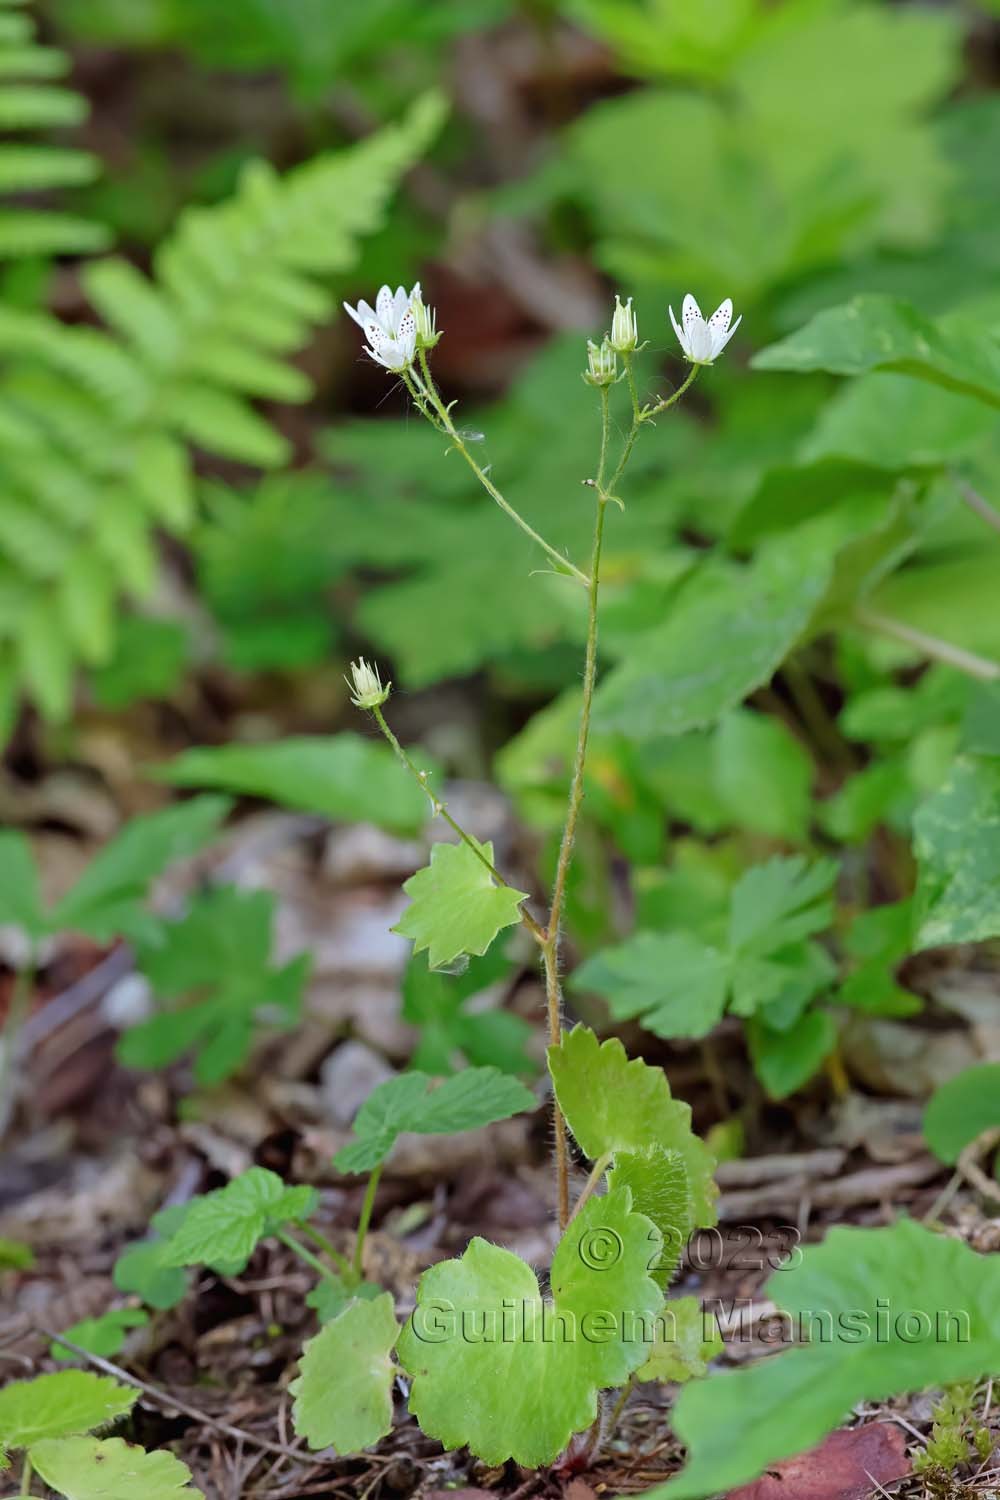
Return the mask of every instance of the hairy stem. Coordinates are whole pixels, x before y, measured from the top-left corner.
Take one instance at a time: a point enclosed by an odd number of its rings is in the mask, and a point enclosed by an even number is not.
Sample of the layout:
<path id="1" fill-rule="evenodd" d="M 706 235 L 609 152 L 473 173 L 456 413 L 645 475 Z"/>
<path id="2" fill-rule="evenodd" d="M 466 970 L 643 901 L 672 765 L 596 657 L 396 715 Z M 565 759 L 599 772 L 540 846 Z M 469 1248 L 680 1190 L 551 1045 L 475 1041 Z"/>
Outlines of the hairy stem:
<path id="1" fill-rule="evenodd" d="M 638 424 L 653 419 L 678 403 L 695 381 L 703 366 L 698 364 L 692 364 L 691 369 L 680 387 L 668 397 L 662 399 L 654 405 L 643 409 L 639 412 L 637 420 Z"/>
<path id="2" fill-rule="evenodd" d="M 859 606 L 853 615 L 858 624 L 893 638 L 914 648 L 933 660 L 949 665 L 980 681 L 991 682 L 1000 679 L 1000 664 L 911 627 L 902 622 Z"/>
<path id="3" fill-rule="evenodd" d="M 607 1429 L 609 1433 L 614 1431 L 620 1418 L 628 1399 L 636 1385 L 636 1376 L 634 1372 L 622 1390 L 608 1420 Z"/>
<path id="4" fill-rule="evenodd" d="M 596 481 L 597 503 L 588 595 L 588 622 L 581 715 L 565 825 L 559 849 L 549 917 L 543 948 L 548 1026 L 550 1045 L 558 1046 L 561 1039 L 562 992 L 559 974 L 559 938 L 566 887 L 584 789 L 585 766 L 597 665 L 599 577 L 607 499 L 604 488 L 610 420 L 608 389 L 602 387 L 600 460 Z M 569 1220 L 568 1160 L 565 1122 L 558 1103 L 554 1100 L 554 1117 L 558 1215 L 560 1228 L 564 1229 Z"/>
<path id="5" fill-rule="evenodd" d="M 286 1229 L 275 1229 L 275 1237 L 280 1241 L 321 1277 L 340 1287 L 341 1283 L 341 1278 L 338 1273 L 324 1263 Z"/>
<path id="6" fill-rule="evenodd" d="M 364 1247 L 370 1223 L 376 1195 L 384 1164 L 379 1163 L 372 1172 L 368 1181 L 359 1218 L 353 1261 L 353 1271 L 356 1278 L 360 1281 L 363 1275 L 363 1257 Z"/>
<path id="7" fill-rule="evenodd" d="M 31 1495 L 32 1491 L 33 1464 L 29 1453 L 25 1452 L 23 1462 L 20 1489 L 19 1493 L 22 1497 Z"/>
<path id="8" fill-rule="evenodd" d="M 501 887 L 510 889 L 509 884 L 490 861 L 477 840 L 463 829 L 450 813 L 445 804 L 429 788 L 427 774 L 418 768 L 387 723 L 380 707 L 375 705 L 371 712 L 381 731 L 402 763 L 431 801 L 433 811 L 447 823 Z M 520 916 L 523 923 L 539 943 L 544 943 L 546 935 L 541 927 L 521 905 Z"/>
<path id="9" fill-rule="evenodd" d="M 569 573 L 582 583 L 587 584 L 589 580 L 585 574 L 540 535 L 510 503 L 475 459 L 452 421 L 449 409 L 440 397 L 430 373 L 425 352 L 420 352 L 421 375 L 412 369 L 404 378 L 419 407 L 438 430 L 447 437 L 471 469 L 485 490 L 504 513 L 549 556 L 563 574 Z"/>

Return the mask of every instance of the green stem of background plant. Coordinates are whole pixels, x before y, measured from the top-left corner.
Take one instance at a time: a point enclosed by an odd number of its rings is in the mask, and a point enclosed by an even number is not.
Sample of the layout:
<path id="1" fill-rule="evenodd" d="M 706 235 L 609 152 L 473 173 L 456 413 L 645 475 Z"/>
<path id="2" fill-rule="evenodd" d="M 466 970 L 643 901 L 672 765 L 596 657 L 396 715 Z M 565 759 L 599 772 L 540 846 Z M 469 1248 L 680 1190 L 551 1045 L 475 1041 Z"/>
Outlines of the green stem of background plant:
<path id="1" fill-rule="evenodd" d="M 949 665 L 979 681 L 990 682 L 1000 680 L 1000 664 L 909 626 L 903 622 L 859 606 L 854 613 L 855 621 L 862 626 L 888 636 L 910 646 L 933 660 Z"/>
<path id="2" fill-rule="evenodd" d="M 23 1459 L 23 1464 L 20 1488 L 20 1496 L 27 1496 L 31 1494 L 31 1488 L 33 1472 L 33 1465 L 30 1455 L 26 1452 Z"/>
<path id="3" fill-rule="evenodd" d="M 335 1248 L 327 1237 L 308 1223 L 303 1223 L 299 1226 L 301 1231 L 317 1245 L 334 1263 L 343 1274 L 351 1274 L 351 1263 L 348 1258 Z"/>
<path id="4" fill-rule="evenodd" d="M 341 1286 L 341 1278 L 336 1271 L 322 1261 L 288 1231 L 284 1229 L 278 1229 L 274 1231 L 276 1237 L 299 1257 L 302 1261 L 323 1278 L 332 1282 L 337 1286 Z"/>
<path id="5" fill-rule="evenodd" d="M 0 1135 L 5 1129 L 13 1099 L 8 1099 L 20 1031 L 28 1013 L 36 977 L 36 961 L 34 952 L 30 952 L 23 966 L 16 974 L 7 1014 L 0 1036 Z"/>
<path id="6" fill-rule="evenodd" d="M 413 396 L 423 399 L 418 401 L 433 425 L 447 437 L 474 473 L 482 486 L 503 512 L 554 561 L 562 574 L 568 573 L 584 584 L 588 583 L 587 576 L 545 540 L 520 514 L 507 500 L 475 459 L 452 421 L 449 410 L 439 395 L 430 373 L 425 350 L 419 353 L 421 376 L 411 369 L 412 383 L 407 382 Z M 428 405 L 437 416 L 435 422 Z"/>
<path id="7" fill-rule="evenodd" d="M 448 811 L 447 806 L 430 791 L 426 772 L 420 770 L 403 747 L 389 726 L 379 706 L 375 706 L 371 711 L 381 731 L 402 763 L 431 801 L 434 812 L 446 822 L 473 853 L 500 886 L 509 889 L 509 884 L 489 860 L 478 841 L 464 830 Z M 522 906 L 520 910 L 521 920 L 540 944 L 545 942 L 545 934 L 543 930 Z"/>
<path id="8" fill-rule="evenodd" d="M 363 1257 L 364 1247 L 370 1223 L 376 1195 L 384 1165 L 380 1162 L 372 1172 L 368 1181 L 359 1218 L 353 1261 L 353 1272 L 359 1282 L 363 1276 Z"/>

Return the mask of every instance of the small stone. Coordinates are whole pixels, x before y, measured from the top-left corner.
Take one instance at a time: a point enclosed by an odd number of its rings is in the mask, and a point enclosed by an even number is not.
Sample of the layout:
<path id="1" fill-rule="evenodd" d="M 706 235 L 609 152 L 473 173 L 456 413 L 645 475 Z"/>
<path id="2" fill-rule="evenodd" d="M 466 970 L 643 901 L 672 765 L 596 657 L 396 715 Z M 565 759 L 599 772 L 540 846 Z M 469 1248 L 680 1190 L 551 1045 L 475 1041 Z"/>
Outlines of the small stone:
<path id="1" fill-rule="evenodd" d="M 394 1069 L 378 1053 L 361 1041 L 349 1040 L 342 1043 L 324 1062 L 320 1070 L 321 1093 L 327 1114 L 332 1123 L 346 1128 L 350 1126 L 360 1107 L 376 1087 L 395 1075 Z"/>

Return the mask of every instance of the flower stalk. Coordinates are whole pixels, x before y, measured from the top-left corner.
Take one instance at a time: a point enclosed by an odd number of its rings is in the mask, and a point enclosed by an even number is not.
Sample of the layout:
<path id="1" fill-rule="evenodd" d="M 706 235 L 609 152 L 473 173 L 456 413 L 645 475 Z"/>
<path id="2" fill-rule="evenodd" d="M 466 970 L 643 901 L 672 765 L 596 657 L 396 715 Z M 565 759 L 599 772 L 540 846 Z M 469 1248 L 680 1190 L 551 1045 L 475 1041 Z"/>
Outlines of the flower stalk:
<path id="1" fill-rule="evenodd" d="M 365 302 L 348 312 L 364 328 L 373 359 L 399 373 L 419 412 L 457 449 L 491 499 L 548 555 L 561 573 L 571 575 L 587 589 L 587 626 L 581 709 L 564 826 L 559 847 L 548 918 L 543 927 L 521 907 L 521 919 L 541 947 L 549 1040 L 554 1047 L 561 1041 L 563 999 L 560 972 L 560 939 L 570 870 L 585 789 L 586 767 L 598 662 L 598 615 L 601 563 L 608 503 L 623 504 L 615 491 L 628 465 L 641 427 L 675 406 L 692 386 L 701 369 L 721 353 L 741 321 L 732 322 L 733 303 L 727 298 L 707 321 L 690 293 L 683 300 L 681 326 L 670 309 L 671 320 L 691 369 L 676 391 L 649 406 L 641 404 L 633 366 L 635 353 L 642 348 L 631 298 L 624 304 L 616 297 L 610 332 L 598 343 L 588 340 L 585 380 L 597 390 L 600 401 L 600 444 L 596 476 L 584 482 L 595 491 L 596 504 L 589 572 L 585 572 L 547 543 L 511 505 L 470 452 L 434 382 L 426 352 L 440 339 L 432 311 L 424 305 L 418 284 L 405 307 L 387 286 L 380 291 L 374 314 Z M 434 813 L 441 816 L 501 886 L 510 888 L 476 841 L 459 824 L 427 786 L 427 773 L 419 770 L 387 724 L 382 709 L 392 686 L 383 687 L 378 673 L 362 660 L 353 666 L 352 701 L 370 713 L 405 768 L 429 796 Z M 565 1121 L 556 1101 L 554 1115 L 557 1212 L 561 1230 L 570 1222 L 568 1145 Z M 609 479 L 611 436 L 610 389 L 622 379 L 628 387 L 632 420 Z M 353 1273 L 359 1277 L 364 1241 L 378 1180 L 377 1172 L 369 1182 L 356 1243 Z M 609 1162 L 597 1161 L 575 1211 L 595 1189 Z M 386 342 L 391 342 L 392 365 L 386 359 Z"/>

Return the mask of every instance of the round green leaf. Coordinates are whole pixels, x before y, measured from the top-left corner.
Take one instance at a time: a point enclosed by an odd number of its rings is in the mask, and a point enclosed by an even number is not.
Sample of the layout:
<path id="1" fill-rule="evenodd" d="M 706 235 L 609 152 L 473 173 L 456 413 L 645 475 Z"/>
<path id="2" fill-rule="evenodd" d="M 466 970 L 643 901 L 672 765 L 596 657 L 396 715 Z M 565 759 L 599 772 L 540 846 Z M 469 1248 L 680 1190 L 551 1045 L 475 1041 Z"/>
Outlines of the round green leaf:
<path id="1" fill-rule="evenodd" d="M 333 1447 L 340 1455 L 355 1453 L 377 1442 L 392 1428 L 392 1388 L 396 1370 L 390 1354 L 399 1332 L 392 1296 L 387 1292 L 371 1300 L 353 1300 L 304 1345 L 299 1375 L 289 1388 L 295 1399 L 293 1410 L 294 1429 L 315 1449 Z"/>
<path id="2" fill-rule="evenodd" d="M 954 1164 L 963 1150 L 985 1131 L 1000 1126 L 1000 1063 L 988 1063 L 969 1067 L 937 1088 L 928 1105 L 923 1119 L 923 1133 L 932 1151 L 945 1163 Z"/>

